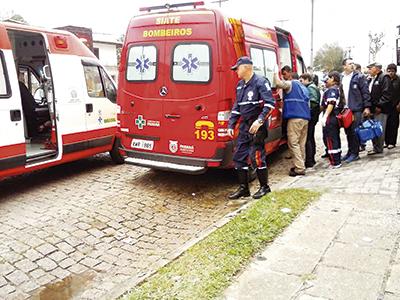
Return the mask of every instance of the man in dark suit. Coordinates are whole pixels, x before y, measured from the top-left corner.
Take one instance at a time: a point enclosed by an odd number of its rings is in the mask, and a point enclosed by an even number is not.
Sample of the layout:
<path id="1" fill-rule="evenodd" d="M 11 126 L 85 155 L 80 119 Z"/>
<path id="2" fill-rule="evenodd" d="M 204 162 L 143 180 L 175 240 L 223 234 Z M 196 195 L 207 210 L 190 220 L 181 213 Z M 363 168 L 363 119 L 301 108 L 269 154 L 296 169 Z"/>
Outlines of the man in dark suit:
<path id="1" fill-rule="evenodd" d="M 374 119 L 381 122 L 383 129 L 383 134 L 378 138 L 372 139 L 373 145 L 373 150 L 369 151 L 367 155 L 374 155 L 383 153 L 386 126 L 388 115 L 390 111 L 392 104 L 392 95 L 393 91 L 390 77 L 386 74 L 383 73 L 381 64 L 375 62 L 368 65 L 369 74 L 370 74 L 369 84 L 369 88 L 371 96 L 371 103 L 372 101 L 371 111 Z"/>

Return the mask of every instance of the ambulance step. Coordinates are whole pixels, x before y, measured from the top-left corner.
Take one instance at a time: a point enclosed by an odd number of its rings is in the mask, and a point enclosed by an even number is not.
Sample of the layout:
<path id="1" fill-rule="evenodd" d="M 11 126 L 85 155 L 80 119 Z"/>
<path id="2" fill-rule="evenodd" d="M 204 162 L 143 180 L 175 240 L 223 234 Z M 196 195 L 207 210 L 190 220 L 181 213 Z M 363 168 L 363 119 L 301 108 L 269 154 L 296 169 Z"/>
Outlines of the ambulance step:
<path id="1" fill-rule="evenodd" d="M 49 158 L 56 155 L 58 151 L 54 150 L 42 150 L 35 152 L 27 153 L 27 157 L 26 162 L 29 163 L 35 162 L 39 160 L 43 160 L 44 159 Z"/>
<path id="2" fill-rule="evenodd" d="M 205 172 L 206 172 L 207 168 L 205 167 L 199 166 L 195 166 L 179 164 L 164 162 L 144 159 L 127 157 L 125 160 L 126 163 L 144 167 L 158 169 L 162 170 L 179 172 L 183 173 L 194 174 L 201 174 Z"/>

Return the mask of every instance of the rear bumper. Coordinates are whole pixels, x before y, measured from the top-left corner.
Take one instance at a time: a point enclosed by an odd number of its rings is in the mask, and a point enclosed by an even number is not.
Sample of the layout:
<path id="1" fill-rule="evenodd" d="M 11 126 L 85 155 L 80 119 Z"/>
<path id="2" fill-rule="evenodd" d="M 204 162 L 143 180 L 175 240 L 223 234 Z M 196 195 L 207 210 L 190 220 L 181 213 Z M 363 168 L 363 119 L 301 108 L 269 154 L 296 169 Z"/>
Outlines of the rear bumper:
<path id="1" fill-rule="evenodd" d="M 190 174 L 204 174 L 210 166 L 216 166 L 220 168 L 224 168 L 229 167 L 229 165 L 232 161 L 233 145 L 231 142 L 227 142 L 225 148 L 218 148 L 213 158 L 206 159 L 202 158 L 186 157 L 156 153 L 144 152 L 126 149 L 127 148 L 119 148 L 126 153 L 125 163 L 155 169 Z"/>
<path id="2" fill-rule="evenodd" d="M 167 171 L 172 171 L 181 173 L 192 174 L 202 174 L 206 172 L 207 171 L 207 167 L 201 166 L 197 166 L 182 164 L 171 163 L 152 160 L 146 159 L 134 158 L 128 157 L 125 159 L 125 163 L 143 167 L 162 170 Z"/>

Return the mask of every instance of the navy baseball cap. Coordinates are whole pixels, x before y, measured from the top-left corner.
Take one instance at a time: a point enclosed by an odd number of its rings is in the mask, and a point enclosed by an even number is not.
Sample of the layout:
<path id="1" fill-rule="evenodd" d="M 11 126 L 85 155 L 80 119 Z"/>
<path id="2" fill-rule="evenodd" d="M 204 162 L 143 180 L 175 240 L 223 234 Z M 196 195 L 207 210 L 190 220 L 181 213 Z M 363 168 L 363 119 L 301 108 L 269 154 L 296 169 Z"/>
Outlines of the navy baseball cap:
<path id="1" fill-rule="evenodd" d="M 250 57 L 244 56 L 242 57 L 240 57 L 237 61 L 235 65 L 231 67 L 231 70 L 237 70 L 237 68 L 241 65 L 253 65 L 253 63 Z"/>

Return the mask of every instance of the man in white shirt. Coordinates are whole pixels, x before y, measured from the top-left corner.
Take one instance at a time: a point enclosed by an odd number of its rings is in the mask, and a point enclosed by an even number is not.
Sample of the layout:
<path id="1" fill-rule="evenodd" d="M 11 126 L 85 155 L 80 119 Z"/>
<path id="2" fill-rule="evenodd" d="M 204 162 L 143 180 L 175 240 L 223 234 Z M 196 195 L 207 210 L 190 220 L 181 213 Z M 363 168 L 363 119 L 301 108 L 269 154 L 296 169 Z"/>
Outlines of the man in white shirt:
<path id="1" fill-rule="evenodd" d="M 343 59 L 343 65 L 342 84 L 345 102 L 346 106 L 351 109 L 354 117 L 354 120 L 351 127 L 345 129 L 348 145 L 348 152 L 341 160 L 347 163 L 350 163 L 359 159 L 359 152 L 360 144 L 357 136 L 354 130 L 360 125 L 363 116 L 366 117 L 370 115 L 370 110 L 371 104 L 370 93 L 368 89 L 368 85 L 365 78 L 361 73 L 354 71 L 354 63 L 351 58 Z"/>

